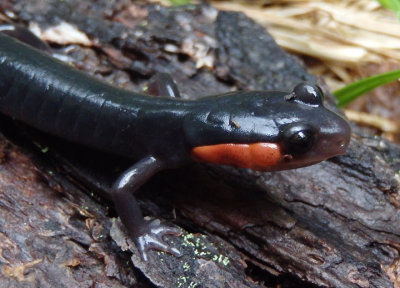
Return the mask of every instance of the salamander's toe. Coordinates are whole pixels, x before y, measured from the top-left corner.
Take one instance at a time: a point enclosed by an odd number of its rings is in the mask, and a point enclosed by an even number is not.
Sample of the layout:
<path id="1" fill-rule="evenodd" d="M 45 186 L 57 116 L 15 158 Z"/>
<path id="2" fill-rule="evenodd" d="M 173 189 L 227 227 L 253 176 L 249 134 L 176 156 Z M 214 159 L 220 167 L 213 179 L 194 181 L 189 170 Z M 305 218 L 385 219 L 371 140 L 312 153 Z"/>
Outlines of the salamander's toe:
<path id="1" fill-rule="evenodd" d="M 163 251 L 171 254 L 179 258 L 182 254 L 175 248 L 171 247 L 162 239 L 164 235 L 171 235 L 178 236 L 182 233 L 179 229 L 162 225 L 158 219 L 148 222 L 148 230 L 142 235 L 136 238 L 135 241 L 137 247 L 140 253 L 141 257 L 143 261 L 147 261 L 148 258 L 147 253 L 148 250 L 154 250 Z"/>

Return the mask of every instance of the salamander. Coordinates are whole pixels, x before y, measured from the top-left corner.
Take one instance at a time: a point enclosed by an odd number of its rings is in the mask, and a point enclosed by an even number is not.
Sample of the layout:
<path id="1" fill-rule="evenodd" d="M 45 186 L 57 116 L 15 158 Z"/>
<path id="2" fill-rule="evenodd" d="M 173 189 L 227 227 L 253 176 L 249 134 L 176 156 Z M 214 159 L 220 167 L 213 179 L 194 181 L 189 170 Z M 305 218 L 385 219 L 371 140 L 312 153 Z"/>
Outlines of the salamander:
<path id="1" fill-rule="evenodd" d="M 133 195 L 146 181 L 159 171 L 177 167 L 196 161 L 247 168 L 262 171 L 274 171 L 290 169 L 311 165 L 337 155 L 345 153 L 350 137 L 350 128 L 345 119 L 324 107 L 322 91 L 318 86 L 301 82 L 291 91 L 239 91 L 204 97 L 197 100 L 187 100 L 180 98 L 175 84 L 167 77 L 160 77 L 151 88 L 163 97 L 154 97 L 121 89 L 98 80 L 40 51 L 0 32 L 0 112 L 40 130 L 95 149 L 116 154 L 131 159 L 133 165 L 122 173 L 109 190 L 118 213 L 130 236 L 134 240 L 143 259 L 147 260 L 147 251 L 151 249 L 162 250 L 179 256 L 181 252 L 162 241 L 165 234 L 180 234 L 177 229 L 166 226 L 158 221 L 146 221 Z"/>

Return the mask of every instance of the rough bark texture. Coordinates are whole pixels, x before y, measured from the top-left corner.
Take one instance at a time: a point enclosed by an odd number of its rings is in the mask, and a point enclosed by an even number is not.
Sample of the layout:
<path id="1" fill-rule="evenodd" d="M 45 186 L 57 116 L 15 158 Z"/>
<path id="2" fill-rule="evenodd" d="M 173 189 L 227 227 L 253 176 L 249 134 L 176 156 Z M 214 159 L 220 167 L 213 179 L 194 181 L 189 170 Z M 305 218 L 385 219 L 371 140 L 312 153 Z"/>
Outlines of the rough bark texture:
<path id="1" fill-rule="evenodd" d="M 90 182 L 93 189 L 110 181 L 105 175 L 116 167 L 108 160 L 74 150 L 71 157 L 55 144 L 48 153 L 32 148 L 32 137 L 21 136 L 5 118 L 1 128 L 20 148 L 4 137 L 0 138 L 0 287 L 279 287 L 400 287 L 400 228 L 399 192 L 400 148 L 379 138 L 361 135 L 356 128 L 347 154 L 308 168 L 274 173 L 261 173 L 245 170 L 199 165 L 160 174 L 144 186 L 140 194 L 146 214 L 172 222 L 182 228 L 183 236 L 169 239 L 170 244 L 180 249 L 184 256 L 180 258 L 151 251 L 149 262 L 143 263 L 112 212 L 107 211 L 107 202 L 89 197 L 81 183 Z M 282 51 L 262 28 L 241 14 L 217 11 L 207 6 L 189 6 L 169 9 L 128 1 L 109 1 L 3 0 L 0 4 L 0 21 L 52 27 L 63 21 L 75 25 L 97 44 L 85 48 L 77 46 L 67 50 L 57 45 L 58 53 L 68 53 L 76 66 L 98 77 L 129 89 L 140 90 L 155 72 L 167 72 L 173 75 L 184 97 L 193 98 L 237 89 L 270 89 L 289 90 L 300 81 L 315 81 L 298 60 Z M 47 139 L 41 135 L 38 141 L 47 145 Z"/>

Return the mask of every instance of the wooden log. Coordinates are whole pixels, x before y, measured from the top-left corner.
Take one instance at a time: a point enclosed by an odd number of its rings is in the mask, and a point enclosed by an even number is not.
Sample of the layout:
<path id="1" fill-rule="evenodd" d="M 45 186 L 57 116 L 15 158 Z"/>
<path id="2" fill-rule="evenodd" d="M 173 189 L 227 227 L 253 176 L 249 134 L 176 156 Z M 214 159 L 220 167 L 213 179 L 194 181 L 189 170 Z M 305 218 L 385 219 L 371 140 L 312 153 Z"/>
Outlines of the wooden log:
<path id="1" fill-rule="evenodd" d="M 107 202 L 89 197 L 87 192 L 111 180 L 115 166 L 107 159 L 77 150 L 69 151 L 45 136 L 22 132 L 5 118 L 1 128 L 8 138 L 1 137 L 0 194 L 0 287 L 85 287 L 101 285 L 108 287 L 128 287 L 134 285 L 166 287 L 291 287 L 400 287 L 399 251 L 400 247 L 399 176 L 399 147 L 379 138 L 362 135 L 356 126 L 347 154 L 307 168 L 289 171 L 266 173 L 231 168 L 196 165 L 160 174 L 143 187 L 140 196 L 146 214 L 175 224 L 183 229 L 182 237 L 168 238 L 171 245 L 180 249 L 184 256 L 180 258 L 152 251 L 148 262 L 141 261 L 112 210 L 108 211 Z M 240 13 L 220 12 L 206 5 L 169 8 L 128 1 L 67 1 L 45 0 L 38 1 L 6 0 L 0 4 L 0 21 L 21 22 L 45 29 L 53 28 L 64 21 L 89 37 L 89 44 L 63 49 L 67 44 L 53 46 L 60 54 L 67 53 L 77 67 L 102 79 L 129 89 L 140 91 L 155 72 L 167 72 L 174 76 L 184 97 L 193 98 L 239 89 L 270 89 L 289 90 L 300 81 L 315 81 L 298 59 L 284 52 L 264 29 Z M 334 109 L 332 96 L 328 93 L 328 105 Z M 40 149 L 35 149 L 31 143 L 40 143 Z"/>

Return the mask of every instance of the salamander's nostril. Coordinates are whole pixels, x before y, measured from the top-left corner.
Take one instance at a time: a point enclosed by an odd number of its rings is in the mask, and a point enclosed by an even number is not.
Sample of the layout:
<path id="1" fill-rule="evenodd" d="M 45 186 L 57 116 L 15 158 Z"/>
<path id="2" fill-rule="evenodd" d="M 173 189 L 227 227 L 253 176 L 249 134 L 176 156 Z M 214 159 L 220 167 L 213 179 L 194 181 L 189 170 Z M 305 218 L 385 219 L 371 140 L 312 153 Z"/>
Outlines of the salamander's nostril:
<path id="1" fill-rule="evenodd" d="M 348 140 L 344 138 L 340 139 L 337 143 L 338 147 L 338 150 L 342 153 L 340 154 L 344 154 L 346 151 L 348 144 Z"/>

